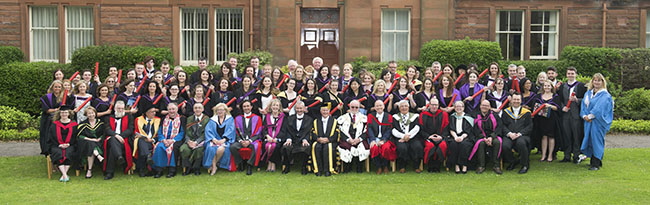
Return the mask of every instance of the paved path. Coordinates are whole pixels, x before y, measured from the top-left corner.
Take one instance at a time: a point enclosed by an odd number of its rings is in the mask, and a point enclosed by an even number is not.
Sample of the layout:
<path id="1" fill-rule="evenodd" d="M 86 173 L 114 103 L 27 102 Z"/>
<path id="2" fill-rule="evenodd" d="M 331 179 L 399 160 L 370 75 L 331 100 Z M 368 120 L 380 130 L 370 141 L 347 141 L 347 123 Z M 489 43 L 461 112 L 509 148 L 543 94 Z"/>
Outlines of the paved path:
<path id="1" fill-rule="evenodd" d="M 0 142 L 0 157 L 15 156 L 35 156 L 39 155 L 40 151 L 40 147 L 38 142 Z M 645 148 L 650 147 L 650 136 L 630 135 L 608 135 L 606 138 L 606 148 Z"/>

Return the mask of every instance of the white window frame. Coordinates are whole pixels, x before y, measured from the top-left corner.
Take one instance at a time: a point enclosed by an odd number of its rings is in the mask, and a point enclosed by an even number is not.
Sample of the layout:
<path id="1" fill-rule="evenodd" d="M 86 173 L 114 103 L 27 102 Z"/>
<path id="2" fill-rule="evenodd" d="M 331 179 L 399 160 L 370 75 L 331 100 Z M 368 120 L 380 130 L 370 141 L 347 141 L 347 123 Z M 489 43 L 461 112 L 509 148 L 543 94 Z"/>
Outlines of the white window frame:
<path id="1" fill-rule="evenodd" d="M 495 39 L 498 44 L 499 40 L 499 35 L 502 34 L 521 34 L 520 51 L 520 59 L 509 59 L 507 55 L 503 57 L 506 60 L 524 60 L 525 55 L 524 54 L 524 43 L 526 38 L 525 33 L 526 26 L 525 25 L 525 10 L 499 10 L 497 11 L 496 20 L 496 37 Z M 501 31 L 499 30 L 500 26 L 500 17 L 499 13 L 502 12 L 508 12 L 508 17 L 509 19 L 511 15 L 510 14 L 511 11 L 520 11 L 522 16 L 521 18 L 522 20 L 522 30 L 520 31 L 510 31 L 510 27 L 509 26 L 507 31 Z M 506 49 L 509 49 L 509 40 L 508 42 L 507 41 L 508 45 L 507 44 Z M 505 54 L 509 53 L 507 50 Z M 511 22 L 510 21 L 508 18 L 508 22 Z"/>
<path id="2" fill-rule="evenodd" d="M 93 10 L 93 16 L 92 14 L 93 20 L 92 18 L 93 23 L 93 27 L 89 28 L 69 28 L 68 25 L 68 8 L 72 7 L 66 6 L 64 12 L 65 18 L 64 18 L 65 38 L 65 54 L 66 62 L 70 64 L 72 55 L 68 55 L 69 51 L 70 47 L 69 49 L 68 43 L 70 42 L 69 36 L 69 32 L 72 30 L 77 31 L 93 31 L 93 45 L 92 43 L 93 46 L 95 41 L 94 36 L 94 16 L 94 8 L 90 7 L 77 7 L 73 6 L 72 8 L 85 8 L 89 8 Z"/>
<path id="3" fill-rule="evenodd" d="M 555 35 L 554 50 L 555 55 L 551 56 L 537 55 L 533 55 L 531 54 L 529 58 L 532 59 L 556 59 L 558 58 L 559 36 L 559 22 L 560 14 L 558 10 L 534 10 L 530 12 L 543 12 L 544 16 L 546 14 L 544 12 L 548 12 L 555 13 L 556 16 L 554 24 L 553 22 L 549 22 L 545 23 L 542 19 L 542 24 L 530 24 L 529 28 L 530 30 L 530 34 L 542 34 Z M 544 31 L 544 26 L 548 26 L 551 25 L 555 26 L 555 31 Z M 534 31 L 532 30 L 532 26 L 540 26 L 542 27 L 542 31 Z M 532 23 L 532 13 L 531 15 L 531 21 Z M 541 18 L 544 19 L 544 17 Z"/>
<path id="4" fill-rule="evenodd" d="M 407 22 L 408 27 L 406 31 L 402 30 L 385 30 L 383 27 L 383 22 L 380 22 L 381 26 L 380 31 L 380 57 L 382 62 L 387 61 L 393 60 L 398 61 L 398 59 L 395 59 L 395 51 L 393 51 L 393 59 L 384 59 L 383 55 L 381 54 L 383 50 L 383 46 L 384 32 L 392 32 L 393 34 L 398 33 L 407 33 L 407 58 L 403 60 L 410 60 L 411 38 L 411 11 L 410 9 L 386 8 L 388 9 L 383 9 L 381 10 L 380 21 L 383 21 L 383 16 L 385 11 L 393 11 L 391 12 L 400 11 L 404 11 L 404 10 L 408 11 L 408 24 Z M 396 45 L 396 37 L 394 37 L 393 40 L 393 44 L 396 49 L 395 43 Z M 394 18 L 395 24 L 393 25 L 397 25 L 397 18 Z"/>
<path id="5" fill-rule="evenodd" d="M 245 20 L 244 9 L 242 8 L 217 8 L 213 10 L 215 10 L 214 27 L 215 29 L 213 33 L 215 39 L 213 43 L 214 46 L 214 50 L 212 55 L 214 60 L 213 60 L 216 66 L 216 64 L 221 64 L 224 62 L 228 61 L 228 57 L 224 60 L 217 59 L 217 33 L 220 32 L 241 32 L 241 45 L 239 45 L 239 48 L 241 52 L 245 52 L 244 42 L 245 44 Z M 236 9 L 241 11 L 242 16 L 241 23 L 241 29 L 232 29 L 232 25 L 227 26 L 231 29 L 218 29 L 217 24 L 218 23 L 217 19 L 217 15 L 219 11 L 220 10 L 224 10 L 228 11 L 228 18 L 232 17 L 231 11 Z M 228 53 L 232 53 L 234 51 L 228 51 Z M 229 23 L 232 21 L 228 20 L 227 22 Z M 233 38 L 229 37 L 227 38 L 231 39 Z M 228 41 L 231 42 L 233 41 Z M 233 45 L 236 46 L 238 45 Z M 229 46 L 232 47 L 234 46 Z"/>
<path id="6" fill-rule="evenodd" d="M 35 59 L 34 56 L 34 49 L 35 51 L 34 44 L 35 46 L 34 41 L 33 33 L 35 29 L 40 30 L 56 30 L 58 33 L 60 21 L 59 23 L 57 19 L 57 26 L 58 27 L 33 27 L 32 23 L 33 19 L 33 6 L 29 6 L 29 18 L 28 22 L 29 26 L 29 37 L 30 49 L 29 58 L 31 62 L 43 61 L 44 62 L 59 62 L 59 58 L 60 54 L 59 55 L 58 54 L 56 59 Z M 58 44 L 59 47 L 55 48 L 57 52 L 59 52 L 58 50 L 61 44 L 60 40 L 60 36 L 57 40 L 59 41 Z M 55 8 L 57 7 L 51 6 L 35 6 L 38 7 L 46 7 Z M 58 18 L 59 13 L 57 8 L 57 13 L 56 18 Z"/>
<path id="7" fill-rule="evenodd" d="M 180 21 L 179 25 L 180 39 L 179 37 L 180 45 L 180 65 L 188 65 L 197 66 L 198 64 L 198 59 L 185 60 L 184 57 L 183 31 L 192 31 L 196 32 L 201 31 L 206 31 L 209 36 L 210 31 L 209 30 L 209 26 L 206 27 L 208 28 L 202 29 L 197 29 L 195 25 L 193 29 L 184 29 L 183 26 L 183 10 L 186 9 L 204 9 L 208 10 L 206 14 L 208 15 L 207 21 L 208 21 L 207 25 L 211 24 L 210 23 L 209 13 L 209 9 L 205 8 L 199 8 L 189 7 L 185 8 L 181 8 L 179 12 L 180 12 Z M 195 19 L 194 23 L 196 26 L 196 16 L 197 12 L 195 10 L 194 14 L 195 16 L 194 20 Z M 207 49 L 208 54 L 205 56 L 206 58 L 210 55 L 209 52 L 211 52 L 210 49 Z M 198 33 L 194 33 L 195 39 L 198 39 L 197 34 Z M 207 41 L 211 40 L 208 37 Z M 201 46 L 198 43 L 197 44 L 197 46 Z"/>

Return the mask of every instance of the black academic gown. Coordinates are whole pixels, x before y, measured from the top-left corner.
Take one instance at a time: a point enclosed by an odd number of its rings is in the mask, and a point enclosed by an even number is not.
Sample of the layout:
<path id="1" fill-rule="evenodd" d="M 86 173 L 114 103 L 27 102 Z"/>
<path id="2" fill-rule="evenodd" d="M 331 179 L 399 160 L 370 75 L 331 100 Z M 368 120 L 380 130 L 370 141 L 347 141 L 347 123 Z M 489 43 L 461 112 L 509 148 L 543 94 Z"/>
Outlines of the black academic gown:
<path id="1" fill-rule="evenodd" d="M 317 174 L 317 175 L 329 173 L 333 174 L 337 173 L 336 169 L 340 164 L 337 154 L 336 148 L 340 139 L 340 132 L 336 120 L 331 115 L 327 120 L 326 127 L 323 127 L 323 122 L 322 117 L 319 117 L 314 120 L 312 126 L 312 130 L 309 142 L 312 147 L 312 164 L 313 172 Z M 320 143 L 316 140 L 320 138 L 326 138 L 330 141 L 326 143 Z"/>

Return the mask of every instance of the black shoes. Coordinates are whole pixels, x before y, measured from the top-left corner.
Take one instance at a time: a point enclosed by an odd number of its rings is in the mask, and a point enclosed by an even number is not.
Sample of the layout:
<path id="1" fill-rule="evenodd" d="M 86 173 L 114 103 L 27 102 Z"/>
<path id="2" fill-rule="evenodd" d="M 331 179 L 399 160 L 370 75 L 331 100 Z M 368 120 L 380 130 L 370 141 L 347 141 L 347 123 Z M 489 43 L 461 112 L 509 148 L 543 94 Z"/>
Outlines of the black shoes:
<path id="1" fill-rule="evenodd" d="M 560 161 L 560 163 L 564 163 L 571 162 L 571 160 L 567 158 L 564 158 L 564 159 Z"/>
<path id="2" fill-rule="evenodd" d="M 483 167 L 478 167 L 476 171 L 477 174 L 482 174 L 485 170 L 485 168 Z"/>
<path id="3" fill-rule="evenodd" d="M 282 174 L 288 174 L 290 170 L 290 169 L 288 166 L 286 167 L 282 170 Z"/>
<path id="4" fill-rule="evenodd" d="M 167 178 L 171 178 L 175 176 L 176 175 L 175 171 L 171 171 L 171 170 L 167 173 L 169 174 L 165 177 Z"/>
<path id="5" fill-rule="evenodd" d="M 106 173 L 105 178 L 104 176 L 104 180 L 109 180 L 113 178 L 114 176 L 114 174 L 112 173 Z"/>
<path id="6" fill-rule="evenodd" d="M 524 174 L 527 173 L 528 169 L 528 166 L 522 166 L 522 167 L 519 171 L 518 173 L 520 174 Z"/>
<path id="7" fill-rule="evenodd" d="M 500 167 L 494 167 L 493 169 L 496 174 L 501 175 L 503 173 Z"/>
<path id="8" fill-rule="evenodd" d="M 515 166 L 516 168 L 517 163 L 512 163 L 505 169 L 509 171 L 511 170 L 514 170 Z"/>
<path id="9" fill-rule="evenodd" d="M 328 171 L 324 173 L 324 176 L 327 177 L 331 176 L 331 173 Z"/>
<path id="10" fill-rule="evenodd" d="M 156 171 L 155 176 L 154 174 L 154 178 L 160 178 L 162 174 L 162 171 Z"/>
<path id="11" fill-rule="evenodd" d="M 194 171 L 194 175 L 198 176 L 199 175 L 201 174 L 201 170 L 199 169 L 195 169 Z"/>
<path id="12" fill-rule="evenodd" d="M 600 170 L 599 169 L 599 167 L 595 166 L 591 166 L 589 169 L 589 170 L 594 171 Z"/>
<path id="13" fill-rule="evenodd" d="M 252 175 L 252 166 L 251 165 L 247 165 L 246 171 L 246 175 Z"/>
<path id="14" fill-rule="evenodd" d="M 303 166 L 302 170 L 301 171 L 302 176 L 303 175 L 307 175 L 308 173 L 307 168 Z"/>

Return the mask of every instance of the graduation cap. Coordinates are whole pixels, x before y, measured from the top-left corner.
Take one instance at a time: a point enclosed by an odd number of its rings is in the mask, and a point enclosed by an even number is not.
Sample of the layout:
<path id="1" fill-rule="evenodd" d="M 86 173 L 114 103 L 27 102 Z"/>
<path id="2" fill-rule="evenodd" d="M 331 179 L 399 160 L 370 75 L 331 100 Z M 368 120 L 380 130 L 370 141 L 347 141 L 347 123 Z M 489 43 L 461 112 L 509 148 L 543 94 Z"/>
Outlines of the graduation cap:
<path id="1" fill-rule="evenodd" d="M 426 67 L 419 66 L 415 66 L 416 70 L 420 72 L 421 74 L 425 68 Z"/>
<path id="2" fill-rule="evenodd" d="M 142 115 L 143 114 L 150 110 L 151 109 L 156 108 L 152 103 L 148 103 L 146 102 L 142 101 L 137 105 L 139 110 L 142 111 Z"/>
<path id="3" fill-rule="evenodd" d="M 331 109 L 331 104 L 333 103 L 329 102 L 325 102 L 321 104 L 321 108 L 327 108 L 328 110 Z"/>
<path id="4" fill-rule="evenodd" d="M 68 110 L 72 111 L 74 108 L 75 107 L 71 104 L 63 104 L 65 105 L 61 105 L 59 108 L 60 111 Z"/>

